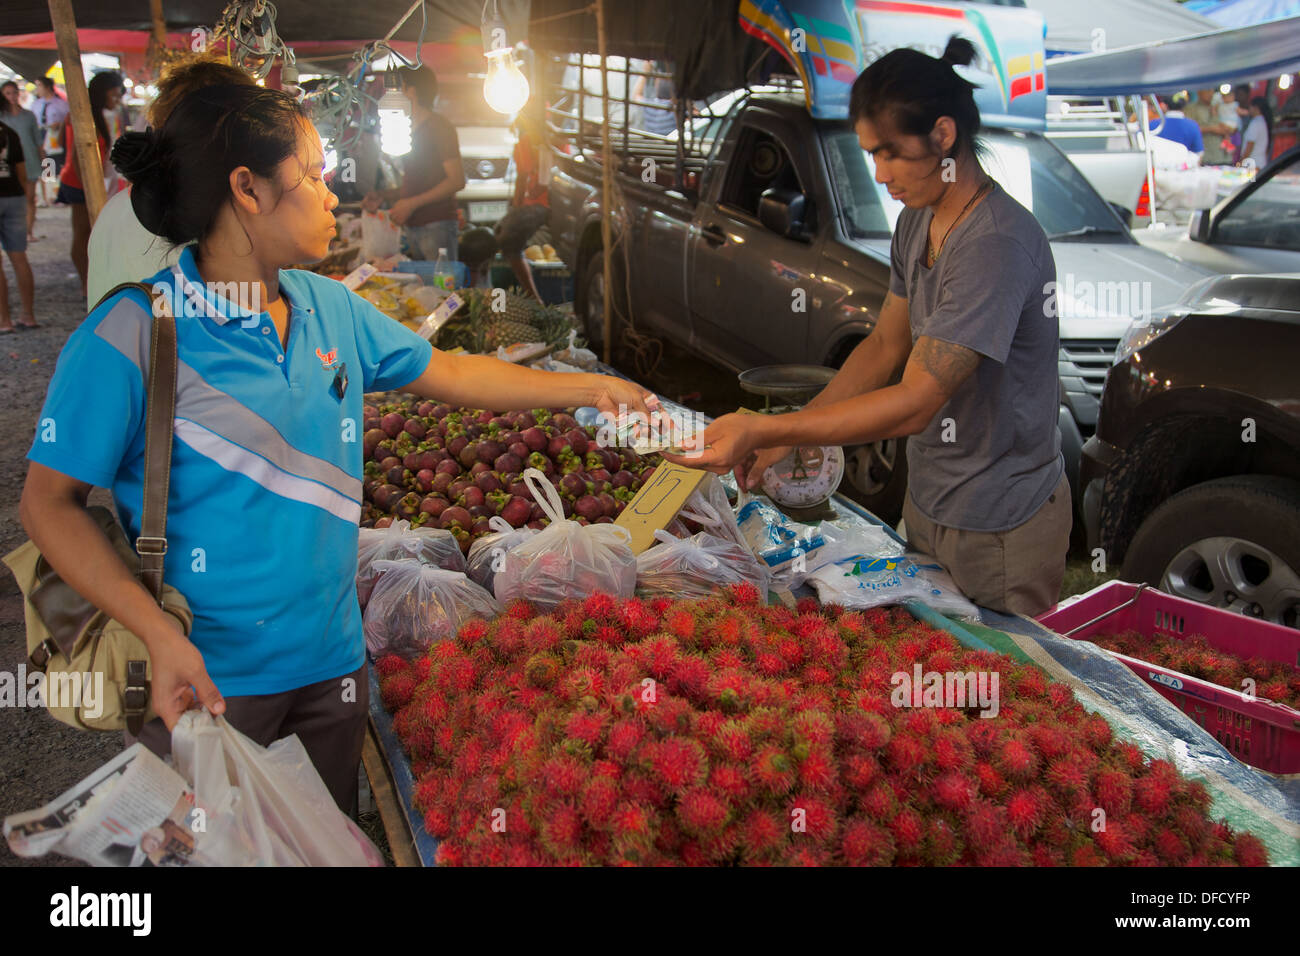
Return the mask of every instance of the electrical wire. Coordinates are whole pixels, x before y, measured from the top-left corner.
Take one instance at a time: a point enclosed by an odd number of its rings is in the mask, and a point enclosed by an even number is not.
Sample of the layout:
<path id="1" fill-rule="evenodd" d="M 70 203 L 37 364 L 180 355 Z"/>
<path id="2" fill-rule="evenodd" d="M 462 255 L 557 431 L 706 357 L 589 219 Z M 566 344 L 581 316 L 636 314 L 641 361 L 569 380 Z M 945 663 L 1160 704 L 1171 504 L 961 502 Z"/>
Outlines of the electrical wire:
<path id="1" fill-rule="evenodd" d="M 214 34 L 215 38 L 226 38 L 232 48 L 230 55 L 233 62 L 260 79 L 266 79 L 278 58 L 282 58 L 287 65 L 295 64 L 294 52 L 280 38 L 276 29 L 277 8 L 271 0 L 230 0 L 224 8 Z"/>

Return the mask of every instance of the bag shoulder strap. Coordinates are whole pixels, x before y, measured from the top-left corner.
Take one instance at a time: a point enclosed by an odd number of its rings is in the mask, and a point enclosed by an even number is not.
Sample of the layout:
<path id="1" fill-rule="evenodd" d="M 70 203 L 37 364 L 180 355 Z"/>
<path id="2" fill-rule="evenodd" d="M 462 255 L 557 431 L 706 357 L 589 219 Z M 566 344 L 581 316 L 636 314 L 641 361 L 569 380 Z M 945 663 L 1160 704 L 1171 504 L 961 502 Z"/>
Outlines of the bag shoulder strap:
<path id="1" fill-rule="evenodd" d="M 133 288 L 141 291 L 154 303 L 147 392 L 145 462 L 143 481 L 143 505 L 140 534 L 133 543 L 140 560 L 139 578 L 161 606 L 164 562 L 167 546 L 165 532 L 178 360 L 175 319 L 168 306 L 165 293 L 156 297 L 145 283 L 134 282 L 117 285 L 99 300 L 95 308 L 117 293 Z"/>

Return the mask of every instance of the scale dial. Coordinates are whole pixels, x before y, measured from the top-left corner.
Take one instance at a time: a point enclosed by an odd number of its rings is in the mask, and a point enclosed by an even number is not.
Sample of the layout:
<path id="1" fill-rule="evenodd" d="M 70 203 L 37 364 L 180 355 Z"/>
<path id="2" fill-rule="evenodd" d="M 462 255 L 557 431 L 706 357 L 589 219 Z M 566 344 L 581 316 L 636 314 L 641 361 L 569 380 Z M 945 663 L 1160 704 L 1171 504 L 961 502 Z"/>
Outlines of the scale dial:
<path id="1" fill-rule="evenodd" d="M 838 446 L 810 446 L 796 448 L 788 455 L 765 470 L 763 475 L 762 490 L 775 502 L 783 507 L 803 509 L 816 507 L 829 500 L 836 490 L 844 473 L 845 462 L 842 448 Z"/>

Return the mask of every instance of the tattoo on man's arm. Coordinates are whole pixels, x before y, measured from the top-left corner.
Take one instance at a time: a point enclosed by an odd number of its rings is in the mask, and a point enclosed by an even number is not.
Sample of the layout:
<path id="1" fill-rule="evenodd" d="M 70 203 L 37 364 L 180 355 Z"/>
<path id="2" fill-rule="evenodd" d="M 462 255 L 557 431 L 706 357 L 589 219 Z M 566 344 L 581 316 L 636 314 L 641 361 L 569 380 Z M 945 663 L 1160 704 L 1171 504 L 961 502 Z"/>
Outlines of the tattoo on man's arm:
<path id="1" fill-rule="evenodd" d="M 950 395 L 974 372 L 980 361 L 980 354 L 966 347 L 922 335 L 913 346 L 911 359 L 919 363 L 941 386 Z"/>

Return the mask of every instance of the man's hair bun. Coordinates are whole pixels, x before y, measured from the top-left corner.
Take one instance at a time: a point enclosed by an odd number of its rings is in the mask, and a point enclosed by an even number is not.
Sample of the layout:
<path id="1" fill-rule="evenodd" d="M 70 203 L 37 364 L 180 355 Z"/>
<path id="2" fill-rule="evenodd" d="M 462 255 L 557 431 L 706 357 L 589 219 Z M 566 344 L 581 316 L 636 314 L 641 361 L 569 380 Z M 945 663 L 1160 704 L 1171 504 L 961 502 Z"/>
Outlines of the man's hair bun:
<path id="1" fill-rule="evenodd" d="M 955 34 L 950 37 L 941 58 L 952 66 L 970 66 L 977 58 L 977 52 L 973 43 L 968 39 Z"/>

